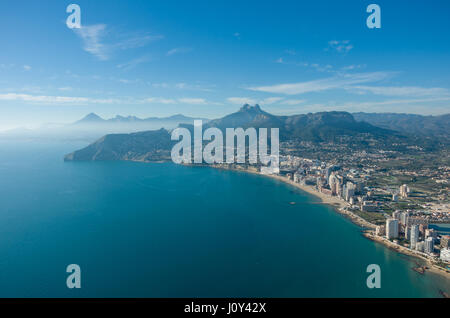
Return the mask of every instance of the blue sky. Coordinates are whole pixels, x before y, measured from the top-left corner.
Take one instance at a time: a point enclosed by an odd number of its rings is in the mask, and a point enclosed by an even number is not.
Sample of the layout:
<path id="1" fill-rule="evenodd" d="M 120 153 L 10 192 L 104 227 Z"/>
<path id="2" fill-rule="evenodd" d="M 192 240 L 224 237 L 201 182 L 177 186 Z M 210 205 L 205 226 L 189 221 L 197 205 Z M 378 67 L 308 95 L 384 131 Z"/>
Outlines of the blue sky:
<path id="1" fill-rule="evenodd" d="M 245 102 L 258 103 L 267 111 L 277 114 L 289 114 L 333 110 L 376 112 L 403 112 L 425 114 L 449 113 L 450 105 L 450 34 L 450 3 L 446 1 L 282 1 L 170 1 L 98 1 L 11 1 L 0 2 L 0 129 L 51 122 L 72 122 L 90 112 L 95 112 L 106 118 L 117 115 L 164 116 L 178 113 L 213 118 L 235 111 Z M 366 6 L 376 2 L 381 8 L 382 29 L 369 29 L 366 25 Z M 73 30 L 66 27 L 66 8 L 71 2 L 81 6 L 81 29 Z"/>

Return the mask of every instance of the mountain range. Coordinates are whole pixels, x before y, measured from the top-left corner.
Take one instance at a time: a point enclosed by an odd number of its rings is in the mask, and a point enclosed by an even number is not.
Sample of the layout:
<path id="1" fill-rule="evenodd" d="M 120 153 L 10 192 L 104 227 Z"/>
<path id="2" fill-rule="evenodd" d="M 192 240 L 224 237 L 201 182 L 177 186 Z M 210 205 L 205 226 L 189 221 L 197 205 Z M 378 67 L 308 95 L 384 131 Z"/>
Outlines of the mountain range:
<path id="1" fill-rule="evenodd" d="M 356 121 L 350 113 L 337 111 L 312 113 L 288 116 L 279 116 L 268 113 L 262 110 L 258 104 L 254 106 L 245 104 L 240 110 L 236 112 L 218 119 L 212 120 L 207 123 L 204 127 L 216 127 L 223 130 L 229 127 L 235 128 L 240 127 L 245 129 L 249 127 L 260 128 L 280 128 L 280 140 L 287 140 L 295 138 L 311 141 L 326 141 L 335 139 L 335 137 L 343 135 L 353 136 L 359 134 L 366 133 L 376 135 L 397 134 L 394 131 L 374 126 L 365 122 Z"/>
<path id="2" fill-rule="evenodd" d="M 408 135 L 427 136 L 432 136 L 436 137 L 449 138 L 450 134 L 450 114 L 446 114 L 437 116 L 427 116 L 412 114 L 384 113 L 367 113 L 360 112 L 352 114 L 356 121 L 363 121 L 382 128 L 398 131 Z"/>
<path id="3" fill-rule="evenodd" d="M 6 139 L 49 140 L 82 140 L 91 142 L 105 135 L 115 133 L 129 133 L 141 131 L 156 130 L 161 128 L 172 129 L 181 124 L 193 123 L 196 118 L 188 117 L 180 114 L 167 117 L 151 117 L 142 119 L 135 116 L 128 116 L 126 117 L 118 115 L 109 119 L 104 119 L 94 113 L 90 113 L 81 119 L 75 122 L 67 124 L 46 124 L 34 129 L 20 128 L 0 132 L 0 139 Z M 206 122 L 209 120 L 207 119 L 198 118 Z"/>
<path id="4" fill-rule="evenodd" d="M 337 142 L 343 138 L 351 138 L 355 140 L 376 140 L 383 144 L 391 144 L 408 142 L 415 145 L 423 140 L 405 133 L 406 128 L 399 129 L 393 122 L 386 119 L 383 121 L 381 115 L 377 120 L 392 124 L 387 124 L 378 126 L 362 120 L 363 113 L 359 113 L 355 116 L 350 113 L 338 111 L 312 113 L 288 116 L 277 116 L 263 111 L 258 104 L 253 106 L 246 104 L 238 111 L 218 119 L 212 120 L 204 124 L 203 128 L 216 127 L 223 131 L 227 128 L 236 128 L 241 127 L 245 129 L 249 127 L 260 128 L 279 128 L 281 141 Z M 170 159 L 170 149 L 175 142 L 171 141 L 169 131 L 161 129 L 156 131 L 149 131 L 126 134 L 114 134 L 105 136 L 85 148 L 65 156 L 65 160 L 139 160 L 148 161 Z M 436 121 L 435 128 L 441 130 L 443 136 L 450 136 L 449 126 L 445 127 L 440 126 L 440 121 Z M 181 123 L 180 126 L 193 130 L 192 124 Z M 90 115 L 88 120 L 95 119 Z M 375 121 L 376 116 L 370 120 Z"/>
<path id="5" fill-rule="evenodd" d="M 169 117 L 157 117 L 141 118 L 134 116 L 129 116 L 125 117 L 120 115 L 116 115 L 115 117 L 108 119 L 104 119 L 93 112 L 80 119 L 71 125 L 80 125 L 93 124 L 97 125 L 99 124 L 122 123 L 152 123 L 177 125 L 181 123 L 192 123 L 196 119 L 200 119 L 206 121 L 209 119 L 199 118 L 194 118 L 185 116 L 181 114 L 177 114 Z"/>

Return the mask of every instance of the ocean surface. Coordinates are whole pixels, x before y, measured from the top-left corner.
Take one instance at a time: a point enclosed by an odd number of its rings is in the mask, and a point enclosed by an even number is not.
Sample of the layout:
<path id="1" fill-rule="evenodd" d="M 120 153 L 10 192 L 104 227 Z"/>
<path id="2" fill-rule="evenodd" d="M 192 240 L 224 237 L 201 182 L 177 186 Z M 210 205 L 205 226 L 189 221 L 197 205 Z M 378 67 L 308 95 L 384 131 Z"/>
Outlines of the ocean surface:
<path id="1" fill-rule="evenodd" d="M 13 142 L 0 141 L 0 297 L 315 297 L 440 297 L 439 289 L 450 291 L 449 282 L 431 273 L 421 275 L 412 270 L 416 260 L 396 253 L 363 237 L 359 228 L 314 197 L 281 182 L 257 175 L 207 168 L 178 166 L 170 163 L 152 164 L 129 162 L 63 162 L 63 155 L 86 145 L 80 142 L 63 143 Z M 81 289 L 67 289 L 66 284 L 66 266 L 77 263 L 81 268 Z M 381 269 L 381 289 L 369 289 L 366 285 L 368 264 L 378 264 Z"/>
<path id="2" fill-rule="evenodd" d="M 429 228 L 432 228 L 436 230 L 438 234 L 443 235 L 450 235 L 450 224 L 431 224 L 430 223 Z"/>

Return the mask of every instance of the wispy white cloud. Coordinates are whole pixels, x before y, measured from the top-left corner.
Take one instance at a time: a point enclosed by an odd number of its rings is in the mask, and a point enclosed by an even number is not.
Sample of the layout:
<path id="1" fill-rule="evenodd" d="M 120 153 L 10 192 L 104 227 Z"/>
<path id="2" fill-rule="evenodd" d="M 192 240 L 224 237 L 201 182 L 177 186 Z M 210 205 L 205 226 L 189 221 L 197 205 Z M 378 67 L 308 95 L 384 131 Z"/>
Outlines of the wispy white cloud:
<path id="1" fill-rule="evenodd" d="M 402 105 L 407 104 L 428 103 L 435 102 L 450 101 L 450 97 L 435 97 L 437 98 L 405 99 L 399 99 L 387 100 L 379 102 L 371 102 L 355 103 L 357 102 L 349 103 L 344 103 L 343 105 L 351 106 L 355 106 L 356 108 L 360 106 L 367 109 L 372 107 L 375 106 L 379 106 Z"/>
<path id="2" fill-rule="evenodd" d="M 26 71 L 29 71 L 33 68 L 31 66 L 27 65 L 23 65 L 23 69 Z"/>
<path id="3" fill-rule="evenodd" d="M 133 80 L 125 79 L 117 79 L 118 82 L 125 84 L 129 84 L 134 82 Z"/>
<path id="4" fill-rule="evenodd" d="M 165 37 L 161 35 L 153 35 L 146 33 L 141 33 L 137 32 L 124 34 L 124 33 L 117 32 L 118 36 L 116 42 L 111 44 L 111 47 L 114 49 L 127 50 L 146 46 L 149 43 L 155 41 L 160 40 Z"/>
<path id="5" fill-rule="evenodd" d="M 325 103 L 305 104 L 301 107 L 302 112 L 335 111 L 362 112 L 390 112 L 405 113 L 430 114 L 443 114 L 448 113 L 448 101 L 450 101 L 450 97 L 441 97 L 439 98 L 415 98 L 395 99 L 391 99 L 383 101 L 369 101 L 365 102 L 357 101 L 340 102 L 334 101 L 330 101 Z M 298 109 L 277 109 L 285 114 L 294 114 L 298 113 Z"/>
<path id="6" fill-rule="evenodd" d="M 84 25 L 80 28 L 74 28 L 73 30 L 83 41 L 83 49 L 87 52 L 93 55 L 100 60 L 106 60 L 110 59 L 112 53 L 117 50 L 124 50 L 142 47 L 153 41 L 164 38 L 162 35 L 151 35 L 147 33 L 137 33 L 139 32 L 125 34 L 119 31 L 112 32 L 108 28 L 106 24 L 96 24 L 94 25 Z M 109 42 L 105 41 L 109 35 Z"/>
<path id="7" fill-rule="evenodd" d="M 200 105 L 218 105 L 219 103 L 208 101 L 207 100 L 203 98 L 189 97 L 184 97 L 176 99 L 160 97 L 150 97 L 143 100 L 144 103 L 150 103 L 171 104 L 179 104 Z"/>
<path id="8" fill-rule="evenodd" d="M 264 86 L 248 87 L 249 90 L 279 94 L 296 95 L 311 92 L 316 92 L 334 89 L 346 88 L 351 85 L 379 81 L 385 79 L 390 76 L 391 73 L 385 72 L 371 72 L 373 73 L 368 73 L 346 74 L 323 79 L 303 82 L 272 85 L 268 86 Z"/>
<path id="9" fill-rule="evenodd" d="M 176 100 L 167 98 L 157 97 L 156 97 L 145 98 L 144 102 L 153 103 L 170 104 L 176 104 L 177 102 Z"/>
<path id="10" fill-rule="evenodd" d="M 97 24 L 95 25 L 89 25 L 91 26 L 84 25 L 80 28 L 73 28 L 74 32 L 83 40 L 83 45 L 84 45 L 83 49 L 87 52 L 95 56 L 101 60 L 107 60 L 109 57 L 106 46 L 101 42 L 102 37 L 106 34 L 106 24 Z"/>
<path id="11" fill-rule="evenodd" d="M 170 50 L 166 53 L 167 56 L 171 56 L 176 54 L 187 53 L 193 50 L 191 49 L 193 48 L 182 47 L 178 47 L 180 48 L 174 48 Z"/>
<path id="12" fill-rule="evenodd" d="M 198 83 L 188 83 L 184 82 L 174 83 L 167 83 L 163 82 L 161 83 L 147 83 L 150 85 L 154 88 L 163 89 L 170 89 L 185 90 L 200 91 L 209 92 L 214 91 L 215 85 L 210 84 Z"/>
<path id="13" fill-rule="evenodd" d="M 340 70 L 345 72 L 346 71 L 350 71 L 359 69 L 364 68 L 367 66 L 363 64 L 353 64 L 351 65 L 345 66 L 340 68 Z"/>
<path id="14" fill-rule="evenodd" d="M 16 93 L 19 92 L 23 93 L 23 92 L 27 93 L 36 94 L 43 94 L 44 90 L 45 90 L 43 87 L 35 85 L 27 85 L 17 88 L 12 88 L 5 90 L 8 91 L 15 91 Z"/>
<path id="15" fill-rule="evenodd" d="M 284 99 L 283 97 L 270 97 L 262 99 L 258 99 L 246 97 L 230 97 L 226 99 L 230 103 L 239 105 L 248 104 L 259 104 L 265 106 L 276 104 L 291 105 L 297 105 L 304 102 L 305 100 Z"/>
<path id="16" fill-rule="evenodd" d="M 351 44 L 349 40 L 337 41 L 338 40 L 333 40 L 328 42 L 328 47 L 324 50 L 328 51 L 329 50 L 333 50 L 339 53 L 345 54 L 349 52 L 349 51 L 353 49 L 353 45 Z"/>
<path id="17" fill-rule="evenodd" d="M 280 103 L 280 104 L 293 106 L 305 103 L 306 101 L 307 100 L 297 99 L 287 99 L 289 100 L 285 100 Z"/>
<path id="18" fill-rule="evenodd" d="M 66 86 L 68 87 L 62 87 L 58 88 L 58 90 L 63 91 L 70 91 L 74 88 L 70 87 Z"/>
<path id="19" fill-rule="evenodd" d="M 161 83 L 150 83 L 148 84 L 155 88 L 169 88 L 169 84 L 168 83 L 164 83 L 165 82 Z"/>
<path id="20" fill-rule="evenodd" d="M 348 88 L 349 90 L 359 92 L 369 92 L 376 95 L 393 96 L 412 96 L 416 97 L 433 96 L 450 96 L 449 90 L 444 88 L 428 88 L 413 86 L 393 87 L 395 86 L 353 86 Z"/>
<path id="21" fill-rule="evenodd" d="M 53 104 L 80 104 L 95 103 L 108 104 L 118 102 L 117 100 L 113 99 L 99 99 L 84 97 L 77 97 L 59 96 L 37 95 L 24 94 L 10 93 L 0 94 L 0 100 L 9 101 L 20 101 L 40 103 Z"/>
<path id="22" fill-rule="evenodd" d="M 199 98 L 185 97 L 176 99 L 161 97 L 152 97 L 141 99 L 121 97 L 117 98 L 107 98 L 103 99 L 99 98 L 84 97 L 62 96 L 38 95 L 15 93 L 7 93 L 3 94 L 0 94 L 0 101 L 20 101 L 32 103 L 53 104 L 106 104 L 118 104 L 123 103 L 132 104 L 136 104 L 154 103 L 167 105 L 172 104 L 208 105 L 217 105 L 220 103 L 210 102 L 203 98 Z"/>
<path id="23" fill-rule="evenodd" d="M 290 65 L 300 67 L 307 67 L 312 68 L 319 72 L 339 73 L 338 72 L 334 70 L 332 65 L 328 64 L 324 65 L 323 64 L 315 63 L 301 62 L 289 61 L 282 57 L 281 57 L 277 59 L 276 58 L 275 63 L 280 64 Z"/>
<path id="24" fill-rule="evenodd" d="M 199 105 L 203 105 L 207 104 L 207 101 L 205 99 L 201 98 L 181 98 L 177 100 L 181 103 L 190 104 Z"/>
<path id="25" fill-rule="evenodd" d="M 320 72 L 333 72 L 332 67 L 333 69 L 333 66 L 329 64 L 323 65 L 316 63 L 312 63 L 314 64 L 310 64 L 309 66 L 315 69 Z"/>
<path id="26" fill-rule="evenodd" d="M 129 70 L 134 68 L 139 65 L 147 62 L 150 61 L 150 57 L 146 56 L 144 56 L 126 62 L 121 64 L 119 64 L 118 63 L 117 68 L 125 70 Z"/>

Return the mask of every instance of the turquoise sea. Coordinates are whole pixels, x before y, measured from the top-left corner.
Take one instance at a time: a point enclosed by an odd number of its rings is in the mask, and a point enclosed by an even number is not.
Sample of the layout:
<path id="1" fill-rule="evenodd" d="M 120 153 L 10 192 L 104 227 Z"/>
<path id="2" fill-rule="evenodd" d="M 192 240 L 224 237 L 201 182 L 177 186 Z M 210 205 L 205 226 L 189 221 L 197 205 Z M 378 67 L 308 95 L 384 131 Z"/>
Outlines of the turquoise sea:
<path id="1" fill-rule="evenodd" d="M 170 163 L 152 164 L 129 162 L 63 162 L 63 155 L 86 145 L 80 142 L 62 143 L 0 142 L 0 297 L 315 297 L 439 297 L 439 288 L 450 292 L 449 282 L 429 273 L 421 275 L 412 270 L 415 261 L 362 237 L 360 229 L 325 205 L 319 204 L 316 198 L 270 178 L 238 172 L 179 166 Z M 66 267 L 69 263 L 81 266 L 81 289 L 67 289 L 66 284 Z M 372 290 L 366 287 L 366 266 L 377 263 L 381 268 L 381 288 Z"/>

